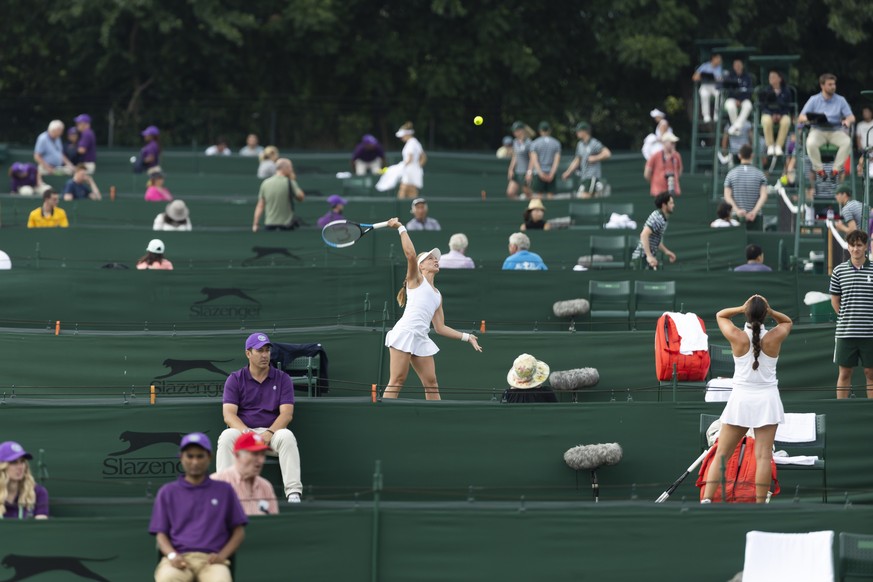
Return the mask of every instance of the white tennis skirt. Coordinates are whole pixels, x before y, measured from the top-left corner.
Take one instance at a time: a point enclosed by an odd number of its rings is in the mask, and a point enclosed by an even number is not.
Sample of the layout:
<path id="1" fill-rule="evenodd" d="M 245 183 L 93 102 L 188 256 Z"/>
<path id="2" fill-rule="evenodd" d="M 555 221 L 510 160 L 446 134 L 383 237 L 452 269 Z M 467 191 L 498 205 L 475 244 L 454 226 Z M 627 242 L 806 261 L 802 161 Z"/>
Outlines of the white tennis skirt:
<path id="1" fill-rule="evenodd" d="M 415 187 L 419 189 L 423 189 L 423 170 L 421 166 L 415 163 L 410 163 L 404 167 L 400 182 L 403 184 L 407 184 Z"/>
<path id="2" fill-rule="evenodd" d="M 721 417 L 721 422 L 735 426 L 751 428 L 784 423 L 784 409 L 779 395 L 778 386 L 756 386 L 752 387 L 735 384 Z"/>
<path id="3" fill-rule="evenodd" d="M 409 330 L 394 328 L 386 334 L 385 345 L 403 352 L 422 357 L 431 356 L 437 353 L 439 349 L 435 343 L 429 338 L 427 334 L 422 335 Z"/>

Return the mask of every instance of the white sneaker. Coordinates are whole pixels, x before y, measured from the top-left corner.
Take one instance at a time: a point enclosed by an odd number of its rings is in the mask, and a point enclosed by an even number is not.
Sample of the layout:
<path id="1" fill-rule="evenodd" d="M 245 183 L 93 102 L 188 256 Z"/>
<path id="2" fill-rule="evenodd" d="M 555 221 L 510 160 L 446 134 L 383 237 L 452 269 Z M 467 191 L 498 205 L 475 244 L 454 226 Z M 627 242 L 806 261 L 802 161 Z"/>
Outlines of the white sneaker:
<path id="1" fill-rule="evenodd" d="M 774 155 L 777 156 L 783 156 L 784 154 L 782 149 L 780 146 L 776 145 L 775 147 L 774 145 Z"/>
<path id="2" fill-rule="evenodd" d="M 767 147 L 767 154 L 768 156 L 772 156 L 776 155 L 775 152 L 775 146 L 772 145 Z"/>
<path id="3" fill-rule="evenodd" d="M 704 116 L 703 118 L 703 122 L 704 124 L 708 124 L 712 122 L 712 119 L 713 118 Z"/>
<path id="4" fill-rule="evenodd" d="M 300 493 L 290 493 L 288 496 L 288 502 L 291 503 L 301 503 Z"/>
<path id="5" fill-rule="evenodd" d="M 720 152 L 717 155 L 719 162 L 723 165 L 727 165 L 730 161 L 731 159 L 730 154 L 724 154 Z"/>

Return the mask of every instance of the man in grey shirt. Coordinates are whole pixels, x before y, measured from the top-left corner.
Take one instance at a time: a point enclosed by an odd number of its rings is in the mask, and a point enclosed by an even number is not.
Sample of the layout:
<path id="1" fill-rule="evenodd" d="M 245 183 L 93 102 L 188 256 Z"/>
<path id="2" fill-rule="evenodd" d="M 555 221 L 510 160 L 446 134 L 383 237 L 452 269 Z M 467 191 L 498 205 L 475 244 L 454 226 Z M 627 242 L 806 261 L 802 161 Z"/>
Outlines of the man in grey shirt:
<path id="1" fill-rule="evenodd" d="M 860 202 L 852 199 L 852 193 L 850 184 L 844 183 L 838 187 L 835 194 L 835 199 L 841 205 L 840 215 L 843 221 L 835 223 L 835 227 L 840 231 L 846 234 L 860 228 L 863 223 L 862 218 L 863 208 Z"/>
<path id="2" fill-rule="evenodd" d="M 410 212 L 414 217 L 406 224 L 406 228 L 411 231 L 441 231 L 441 224 L 435 219 L 428 216 L 428 208 L 427 201 L 423 198 L 415 198 L 412 203 Z"/>
<path id="3" fill-rule="evenodd" d="M 752 147 L 747 144 L 741 147 L 739 153 L 740 165 L 731 170 L 727 175 L 724 182 L 724 199 L 732 208 L 738 218 L 745 221 L 748 230 L 763 230 L 763 218 L 761 214 L 761 210 L 767 200 L 768 192 L 766 178 L 762 172 L 751 164 L 753 153 Z"/>
<path id="4" fill-rule="evenodd" d="M 562 176 L 565 181 L 578 169 L 582 183 L 579 192 L 579 198 L 591 198 L 594 194 L 595 186 L 602 176 L 600 162 L 611 157 L 611 151 L 598 140 L 592 137 L 590 124 L 584 121 L 577 123 L 576 134 L 579 140 L 576 147 L 574 159 Z"/>
<path id="5" fill-rule="evenodd" d="M 530 185 L 535 197 L 541 197 L 546 192 L 550 199 L 557 190 L 556 173 L 560 162 L 561 146 L 559 141 L 551 136 L 551 128 L 548 122 L 542 121 L 538 127 L 540 135 L 531 145 L 530 158 L 530 166 L 526 175 L 526 180 Z"/>

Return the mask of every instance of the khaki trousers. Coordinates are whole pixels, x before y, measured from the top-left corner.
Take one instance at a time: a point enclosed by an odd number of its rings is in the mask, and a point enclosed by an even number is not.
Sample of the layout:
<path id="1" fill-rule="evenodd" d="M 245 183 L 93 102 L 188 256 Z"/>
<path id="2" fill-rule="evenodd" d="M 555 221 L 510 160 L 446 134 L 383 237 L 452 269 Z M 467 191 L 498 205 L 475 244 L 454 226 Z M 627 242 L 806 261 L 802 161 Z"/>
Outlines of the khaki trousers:
<path id="1" fill-rule="evenodd" d="M 181 555 L 187 563 L 188 567 L 182 570 L 175 568 L 166 557 L 162 558 L 155 571 L 155 582 L 232 582 L 231 572 L 227 564 L 208 564 L 208 554 L 200 552 L 190 552 Z"/>

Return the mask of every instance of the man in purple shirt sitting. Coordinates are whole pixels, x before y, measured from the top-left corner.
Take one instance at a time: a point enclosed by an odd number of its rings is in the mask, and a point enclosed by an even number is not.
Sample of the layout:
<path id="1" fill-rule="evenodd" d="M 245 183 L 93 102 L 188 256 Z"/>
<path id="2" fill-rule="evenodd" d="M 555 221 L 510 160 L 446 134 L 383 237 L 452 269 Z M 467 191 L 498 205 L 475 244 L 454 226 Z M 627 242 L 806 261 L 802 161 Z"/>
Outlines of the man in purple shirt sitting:
<path id="1" fill-rule="evenodd" d="M 361 176 L 368 174 L 378 174 L 386 163 L 386 157 L 383 148 L 377 139 L 372 135 L 366 134 L 355 148 L 352 157 L 352 165 L 356 175 Z"/>
<path id="2" fill-rule="evenodd" d="M 327 203 L 331 206 L 331 210 L 317 220 L 317 226 L 321 228 L 334 221 L 341 220 L 345 220 L 345 216 L 342 214 L 344 207 L 347 203 L 347 200 L 338 195 L 332 195 L 327 198 Z"/>
<path id="3" fill-rule="evenodd" d="M 225 384 L 223 396 L 223 418 L 228 427 L 219 436 L 216 463 L 218 473 L 234 465 L 233 449 L 237 438 L 248 432 L 257 432 L 274 454 L 278 456 L 284 485 L 284 494 L 290 503 L 299 503 L 302 490 L 300 474 L 300 459 L 296 438 L 288 428 L 294 413 L 294 388 L 290 376 L 270 365 L 271 342 L 266 334 L 254 333 L 246 339 L 245 352 L 249 365 L 231 374 Z"/>
<path id="4" fill-rule="evenodd" d="M 91 127 L 91 117 L 87 114 L 82 114 L 73 119 L 79 134 L 78 145 L 79 162 L 85 165 L 88 175 L 94 174 L 96 167 L 96 137 Z"/>
<path id="5" fill-rule="evenodd" d="M 180 444 L 180 460 L 185 474 L 160 488 L 156 498 L 148 531 L 157 537 L 157 544 L 163 556 L 155 571 L 155 582 L 174 582 L 179 580 L 209 582 L 232 582 L 229 561 L 241 544 L 245 536 L 244 526 L 248 523 L 248 519 L 232 486 L 226 482 L 210 480 L 209 471 L 213 447 L 204 433 L 192 433 L 184 436 Z"/>

